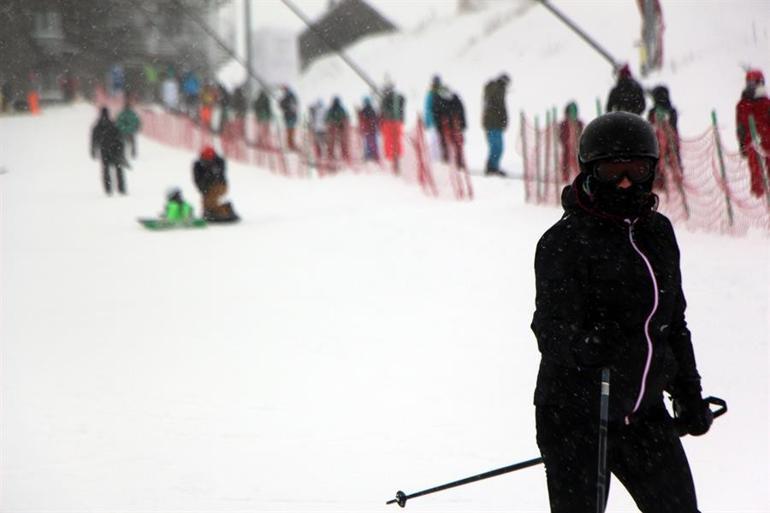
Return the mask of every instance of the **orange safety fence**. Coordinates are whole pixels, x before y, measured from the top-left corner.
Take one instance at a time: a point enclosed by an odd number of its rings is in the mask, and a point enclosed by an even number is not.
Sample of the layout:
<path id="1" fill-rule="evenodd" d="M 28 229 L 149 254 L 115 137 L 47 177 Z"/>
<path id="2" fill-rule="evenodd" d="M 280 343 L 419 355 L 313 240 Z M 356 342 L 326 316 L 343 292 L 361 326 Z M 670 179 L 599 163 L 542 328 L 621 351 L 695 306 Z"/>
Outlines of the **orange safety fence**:
<path id="1" fill-rule="evenodd" d="M 690 229 L 736 235 L 742 235 L 751 230 L 770 232 L 770 196 L 755 196 L 750 191 L 750 174 L 747 162 L 738 152 L 724 150 L 714 114 L 714 125 L 695 137 L 679 138 L 679 159 L 672 137 L 660 127 L 656 127 L 661 153 L 661 157 L 654 189 L 659 197 L 658 210 L 670 218 L 672 222 Z M 537 118 L 533 124 L 521 113 L 518 149 L 522 156 L 525 202 L 555 206 L 560 205 L 561 191 L 574 177 L 578 170 L 577 162 L 569 163 L 567 177 L 562 173 L 561 160 L 563 152 L 558 136 L 558 125 L 554 116 L 548 115 L 544 126 L 540 127 Z M 575 158 L 575 149 L 569 153 Z"/>
<path id="2" fill-rule="evenodd" d="M 317 137 L 307 124 L 297 126 L 294 131 L 295 148 L 288 148 L 285 128 L 277 122 L 259 124 L 251 115 L 226 121 L 217 132 L 180 113 L 170 112 L 156 105 L 140 105 L 135 108 L 142 124 L 141 131 L 143 136 L 176 148 L 182 148 L 196 153 L 207 145 L 218 147 L 223 156 L 233 161 L 267 169 L 276 174 L 296 178 L 327 177 L 343 171 L 357 173 L 388 173 L 419 187 L 429 196 L 468 200 L 473 198 L 473 190 L 469 173 L 453 164 L 437 162 L 432 158 L 427 135 L 421 120 L 410 130 L 405 130 L 396 161 L 383 159 L 382 140 L 378 142 L 379 160 L 365 160 L 363 135 L 357 126 L 348 126 L 331 136 Z M 116 115 L 124 103 L 121 98 L 111 98 L 97 90 L 94 105 L 106 106 Z"/>

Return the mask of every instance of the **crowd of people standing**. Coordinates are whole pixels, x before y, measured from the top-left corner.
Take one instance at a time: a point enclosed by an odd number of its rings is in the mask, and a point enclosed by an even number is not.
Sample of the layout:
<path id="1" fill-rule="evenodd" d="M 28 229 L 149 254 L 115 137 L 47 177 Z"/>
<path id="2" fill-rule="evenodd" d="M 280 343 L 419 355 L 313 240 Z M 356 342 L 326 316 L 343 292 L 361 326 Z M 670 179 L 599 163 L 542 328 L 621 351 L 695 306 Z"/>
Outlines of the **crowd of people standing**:
<path id="1" fill-rule="evenodd" d="M 258 147 L 297 152 L 306 151 L 318 166 L 321 161 L 349 161 L 355 153 L 365 161 L 381 162 L 398 175 L 404 151 L 406 112 L 406 98 L 389 78 L 375 95 L 365 97 L 351 113 L 340 95 L 333 96 L 327 105 L 320 97 L 303 109 L 297 93 L 286 83 L 274 89 L 263 87 L 251 102 L 245 85 L 229 89 L 193 70 L 178 73 L 172 65 L 162 72 L 145 73 L 146 87 L 142 94 L 124 95 L 157 101 L 171 112 L 188 116 L 215 133 L 232 122 L 239 127 L 236 133 L 246 137 L 245 121 L 252 111 L 256 124 L 253 143 Z M 654 189 L 663 190 L 672 176 L 681 180 L 684 172 L 678 124 L 679 114 L 664 83 L 647 90 L 635 79 L 628 65 L 621 65 L 616 70 L 617 80 L 607 96 L 605 112 L 625 111 L 644 117 L 655 127 L 661 148 Z M 751 179 L 751 192 L 756 196 L 765 195 L 770 188 L 770 105 L 761 71 L 754 69 L 746 73 L 746 86 L 736 107 L 737 137 L 741 154 L 747 161 Z M 468 127 L 463 99 L 438 75 L 433 75 L 420 114 L 432 158 L 466 171 L 465 134 Z M 507 97 L 512 78 L 504 72 L 483 84 L 480 124 L 488 146 L 484 173 L 489 176 L 508 176 L 501 164 L 505 149 L 505 133 L 509 125 Z M 561 120 L 554 120 L 558 133 L 560 178 L 567 183 L 579 173 L 577 147 L 584 125 L 576 101 L 567 101 Z M 136 134 L 140 128 L 139 118 L 126 101 L 126 106 L 115 121 L 125 147 L 136 157 Z M 110 89 L 130 91 L 119 69 L 110 72 Z M 298 128 L 306 129 L 307 141 L 298 139 Z M 275 129 L 279 122 L 283 130 Z M 648 96 L 652 101 L 648 110 Z"/>

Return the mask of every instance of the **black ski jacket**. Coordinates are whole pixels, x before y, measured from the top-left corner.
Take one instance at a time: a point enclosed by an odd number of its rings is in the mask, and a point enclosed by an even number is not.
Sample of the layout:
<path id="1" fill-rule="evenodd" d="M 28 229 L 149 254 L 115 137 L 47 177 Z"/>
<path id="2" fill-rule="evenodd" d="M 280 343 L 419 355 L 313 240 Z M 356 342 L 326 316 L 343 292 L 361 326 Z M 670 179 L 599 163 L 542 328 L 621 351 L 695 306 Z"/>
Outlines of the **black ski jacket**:
<path id="1" fill-rule="evenodd" d="M 193 168 L 193 177 L 197 188 L 203 194 L 207 193 L 210 187 L 216 184 L 227 185 L 225 170 L 225 162 L 220 156 L 215 156 L 214 161 L 206 161 L 202 159 L 195 161 Z"/>
<path id="2" fill-rule="evenodd" d="M 623 338 L 612 342 L 617 346 L 615 362 L 611 366 L 610 420 L 615 422 L 643 416 L 645 412 L 661 405 L 663 391 L 687 393 L 700 391 L 700 377 L 697 371 L 690 335 L 685 319 L 685 300 L 681 287 L 678 246 L 671 224 L 666 217 L 652 210 L 637 218 L 627 219 L 614 218 L 594 209 L 582 186 L 585 177 L 581 173 L 572 186 L 565 188 L 562 199 L 565 212 L 562 218 L 543 235 L 537 246 L 535 261 L 536 285 L 536 309 L 531 326 L 542 354 L 535 394 L 535 405 L 553 406 L 598 417 L 600 389 L 600 369 L 580 367 L 572 350 L 598 322 L 618 322 Z"/>
<path id="3" fill-rule="evenodd" d="M 102 116 L 92 130 L 91 135 L 91 153 L 94 158 L 98 150 L 103 161 L 114 164 L 121 164 L 125 163 L 123 136 L 115 124 L 109 119 Z"/>
<path id="4" fill-rule="evenodd" d="M 646 107 L 646 102 L 643 89 L 639 83 L 632 78 L 620 78 L 609 94 L 606 109 L 607 112 L 620 111 L 625 111 L 634 113 L 638 115 L 642 115 Z"/>

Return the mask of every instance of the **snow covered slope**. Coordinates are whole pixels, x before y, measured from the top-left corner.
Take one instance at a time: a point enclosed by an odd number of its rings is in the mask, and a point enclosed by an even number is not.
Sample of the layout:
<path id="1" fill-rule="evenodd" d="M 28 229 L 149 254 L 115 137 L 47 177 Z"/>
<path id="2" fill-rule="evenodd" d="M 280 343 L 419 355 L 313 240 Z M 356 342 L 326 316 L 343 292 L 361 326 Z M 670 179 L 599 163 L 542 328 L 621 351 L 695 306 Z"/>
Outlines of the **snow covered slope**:
<path id="1" fill-rule="evenodd" d="M 539 355 L 529 328 L 534 300 L 532 261 L 536 240 L 560 212 L 523 204 L 518 181 L 477 178 L 474 203 L 432 200 L 388 175 L 345 175 L 323 180 L 288 180 L 255 168 L 230 166 L 231 198 L 244 221 L 238 225 L 162 233 L 144 231 L 134 220 L 159 211 L 168 185 L 182 185 L 187 197 L 196 201 L 189 172 L 193 155 L 140 140 L 140 157 L 128 175 L 129 196 L 106 198 L 100 188 L 98 164 L 88 158 L 85 140 L 96 110 L 86 105 L 47 110 L 42 117 L 0 118 L 1 174 L 0 333 L 0 510 L 7 513 L 130 512 L 393 512 L 396 507 L 383 504 L 399 489 L 410 492 L 536 456 L 532 396 Z M 770 243 L 766 237 L 728 238 L 680 232 L 689 317 L 706 392 L 727 398 L 731 408 L 706 437 L 686 440 L 703 512 L 765 512 L 768 504 L 768 336 Z M 413 501 L 409 511 L 547 511 L 547 496 L 542 466 Z M 634 511 L 630 499 L 615 482 L 608 511 Z"/>

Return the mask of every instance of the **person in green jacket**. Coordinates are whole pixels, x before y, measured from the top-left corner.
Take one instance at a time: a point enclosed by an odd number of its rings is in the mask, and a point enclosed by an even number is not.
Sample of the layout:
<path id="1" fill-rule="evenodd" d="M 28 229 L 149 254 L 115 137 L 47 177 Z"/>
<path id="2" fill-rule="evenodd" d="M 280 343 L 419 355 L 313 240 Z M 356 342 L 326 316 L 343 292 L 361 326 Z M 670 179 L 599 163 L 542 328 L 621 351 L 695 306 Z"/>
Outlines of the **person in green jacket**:
<path id="1" fill-rule="evenodd" d="M 260 90 L 258 97 L 254 102 L 253 106 L 257 120 L 257 138 L 256 143 L 259 148 L 266 148 L 271 145 L 270 134 L 270 126 L 273 116 L 270 98 L 265 90 Z"/>
<path id="2" fill-rule="evenodd" d="M 164 211 L 163 217 L 168 221 L 176 223 L 183 223 L 193 221 L 193 208 L 189 203 L 185 201 L 182 195 L 182 191 L 178 188 L 171 188 L 167 194 L 167 200 Z"/>
<path id="3" fill-rule="evenodd" d="M 126 101 L 124 108 L 119 114 L 116 120 L 116 124 L 125 141 L 130 145 L 132 158 L 136 158 L 137 154 L 136 134 L 142 126 L 139 118 L 136 113 L 131 107 L 130 103 Z"/>

